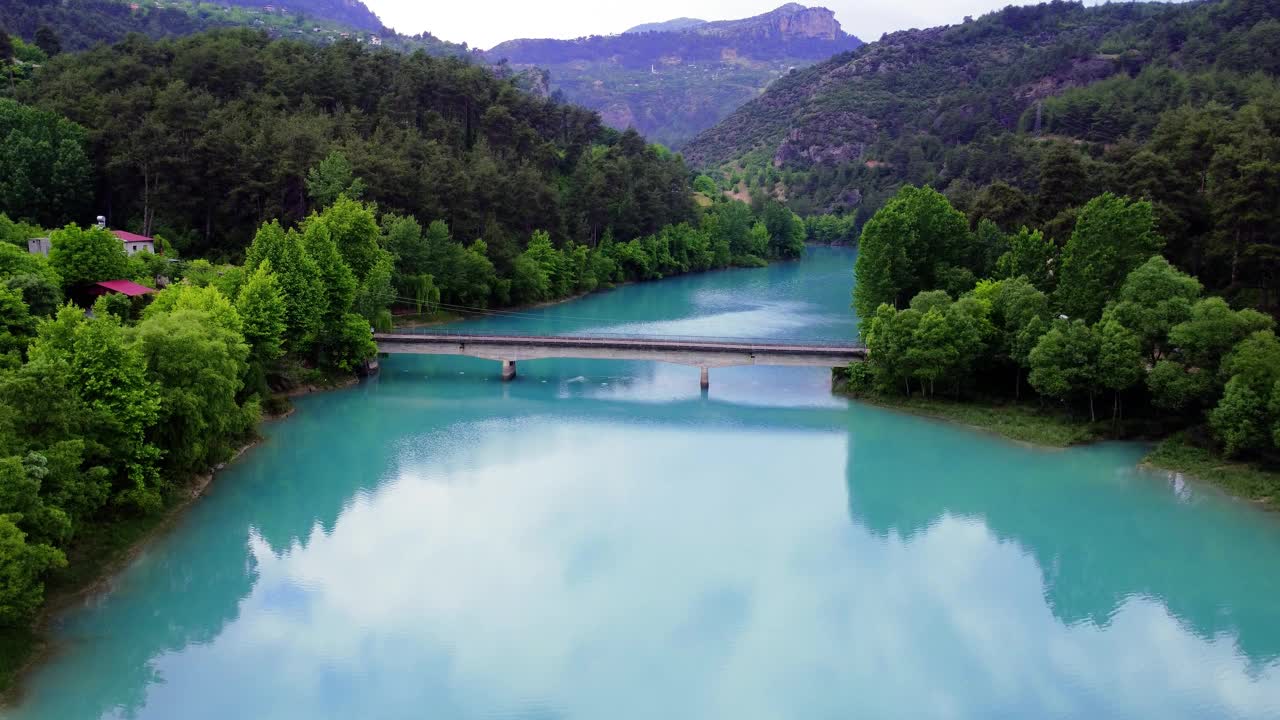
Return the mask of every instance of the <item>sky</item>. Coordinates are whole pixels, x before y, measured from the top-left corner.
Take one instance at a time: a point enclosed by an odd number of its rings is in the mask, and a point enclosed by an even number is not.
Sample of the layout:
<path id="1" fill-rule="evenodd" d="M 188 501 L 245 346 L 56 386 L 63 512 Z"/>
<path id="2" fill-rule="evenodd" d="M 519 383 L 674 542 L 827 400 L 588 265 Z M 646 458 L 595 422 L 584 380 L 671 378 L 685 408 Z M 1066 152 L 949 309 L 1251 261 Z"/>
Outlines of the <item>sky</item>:
<path id="1" fill-rule="evenodd" d="M 619 33 L 638 24 L 691 16 L 706 20 L 735 19 L 765 13 L 783 4 L 787 0 L 701 0 L 695 4 L 685 0 L 647 0 L 643 2 L 614 2 L 595 0 L 485 0 L 481 2 L 446 2 L 427 0 L 365 0 L 366 4 L 389 26 L 406 35 L 425 31 L 451 42 L 467 42 L 470 46 L 487 49 L 503 41 L 520 38 L 573 38 L 587 35 Z M 870 42 L 886 32 L 961 22 L 966 15 L 978 16 L 1011 4 L 1027 4 L 1011 0 L 814 0 L 801 4 L 831 8 L 846 31 Z M 1087 0 L 1087 4 L 1098 4 L 1098 0 Z"/>

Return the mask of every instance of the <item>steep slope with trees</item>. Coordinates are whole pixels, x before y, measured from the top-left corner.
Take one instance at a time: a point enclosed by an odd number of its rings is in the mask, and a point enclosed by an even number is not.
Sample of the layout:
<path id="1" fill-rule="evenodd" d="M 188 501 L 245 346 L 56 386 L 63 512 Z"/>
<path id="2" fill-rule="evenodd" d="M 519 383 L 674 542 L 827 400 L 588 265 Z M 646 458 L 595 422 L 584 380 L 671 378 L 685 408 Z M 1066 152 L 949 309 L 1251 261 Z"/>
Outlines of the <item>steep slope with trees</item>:
<path id="1" fill-rule="evenodd" d="M 165 235 L 183 254 L 239 256 L 261 222 L 275 218 L 293 224 L 310 212 L 306 178 L 331 152 L 339 151 L 366 185 L 363 195 L 385 210 L 447 221 L 457 236 L 485 240 L 499 265 L 507 267 L 534 229 L 544 229 L 559 241 L 595 242 L 607 228 L 625 240 L 693 217 L 686 170 L 678 158 L 653 151 L 637 136 L 603 132 L 594 113 L 527 95 L 483 69 L 458 60 L 367 50 L 349 42 L 326 47 L 276 40 L 249 31 L 222 31 L 156 44 L 138 38 L 46 64 L 19 93 L 26 102 L 59 113 L 87 129 L 89 153 L 98 174 L 93 206 L 114 224 Z"/>
<path id="2" fill-rule="evenodd" d="M 1071 2 L 1010 8 L 962 25 L 890 34 L 878 42 L 779 80 L 767 93 L 688 145 L 684 155 L 694 165 L 720 169 L 720 183 L 785 198 L 801 214 L 836 212 L 867 219 L 905 183 L 934 186 L 963 211 L 987 217 L 1011 231 L 1026 223 L 1041 225 L 1050 239 L 1063 244 L 1075 221 L 1070 212 L 1103 189 L 1151 200 L 1168 259 L 1198 275 L 1210 288 L 1229 289 L 1243 301 L 1273 306 L 1277 295 L 1273 240 L 1280 218 L 1276 167 L 1280 167 L 1280 94 L 1275 57 L 1280 46 L 1280 3 L 1275 0 L 1220 0 L 1167 5 L 1129 3 L 1087 8 Z"/>

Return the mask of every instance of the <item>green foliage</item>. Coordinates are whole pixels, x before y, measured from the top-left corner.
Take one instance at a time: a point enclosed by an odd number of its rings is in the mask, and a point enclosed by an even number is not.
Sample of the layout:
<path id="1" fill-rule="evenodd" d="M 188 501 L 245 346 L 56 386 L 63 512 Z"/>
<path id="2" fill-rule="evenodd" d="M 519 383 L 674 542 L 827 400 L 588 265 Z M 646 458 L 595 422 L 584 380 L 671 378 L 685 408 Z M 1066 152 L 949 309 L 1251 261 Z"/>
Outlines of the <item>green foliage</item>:
<path id="1" fill-rule="evenodd" d="M 328 354 L 328 364 L 335 369 L 345 372 L 354 371 L 362 363 L 376 355 L 377 348 L 372 336 L 370 322 L 359 315 L 348 313 L 342 319 L 341 323 L 332 330 L 337 333 L 326 339 L 326 346 Z"/>
<path id="2" fill-rule="evenodd" d="M 1106 314 L 1136 334 L 1141 342 L 1143 351 L 1153 364 L 1170 351 L 1165 341 L 1173 327 L 1189 319 L 1193 305 L 1199 298 L 1202 288 L 1198 281 L 1172 267 L 1163 257 L 1155 256 L 1129 274 L 1120 290 L 1117 303 L 1108 307 Z"/>
<path id="3" fill-rule="evenodd" d="M 91 167 L 87 151 L 88 141 L 85 129 L 55 114 L 41 111 L 0 98 L 0 136 L 5 140 L 0 146 L 0 212 L 48 225 L 82 216 L 91 198 Z"/>
<path id="4" fill-rule="evenodd" d="M 160 401 L 156 388 L 147 378 L 144 360 L 138 349 L 128 342 L 125 332 L 116 319 L 108 314 L 87 320 L 77 308 L 66 307 L 51 321 L 41 325 L 36 339 L 29 348 L 30 364 L 41 371 L 60 376 L 46 381 L 46 386 L 53 387 L 72 385 L 78 389 L 82 427 L 92 457 L 109 470 L 115 502 L 147 510 L 155 510 L 161 503 L 161 481 L 157 467 L 160 451 L 146 439 L 146 430 L 154 425 L 158 416 Z"/>
<path id="5" fill-rule="evenodd" d="M 1007 237 L 1008 251 L 1000 256 L 996 264 L 996 276 L 1004 278 L 1026 277 L 1035 287 L 1045 291 L 1053 290 L 1053 267 L 1057 252 L 1053 242 L 1045 237 L 1040 231 L 1031 231 L 1024 226 L 1017 232 Z"/>
<path id="6" fill-rule="evenodd" d="M 49 259 L 50 266 L 60 276 L 65 290 L 102 281 L 125 278 L 128 268 L 128 260 L 120 240 L 106 230 L 95 228 L 83 229 L 75 225 L 69 225 L 64 228 L 54 231 L 50 237 L 52 247 Z"/>
<path id="7" fill-rule="evenodd" d="M 146 318 L 134 331 L 134 342 L 146 364 L 149 380 L 157 389 L 160 400 L 158 416 L 149 433 L 150 442 L 167 450 L 162 462 L 170 477 L 202 471 L 230 456 L 235 439 L 243 437 L 253 429 L 258 419 L 256 400 L 243 407 L 235 400 L 243 384 L 249 350 L 241 333 L 227 325 L 227 319 L 180 303 L 171 311 L 147 313 Z"/>
<path id="8" fill-rule="evenodd" d="M 559 248 L 570 240 L 593 247 L 609 228 L 625 240 L 658 232 L 663 226 L 696 219 L 688 171 L 679 155 L 660 152 L 635 133 L 605 133 L 594 113 L 523 93 L 485 68 L 456 59 L 368 50 L 348 41 L 321 47 L 245 31 L 222 31 L 155 43 L 142 38 L 49 61 L 27 93 L 35 107 L 66 114 L 93 136 L 93 160 L 102 176 L 94 206 L 112 208 L 113 222 L 138 217 L 141 226 L 179 229 L 185 256 L 236 257 L 244 251 L 264 219 L 279 219 L 285 228 L 304 222 L 313 206 L 304 196 L 310 191 L 321 208 L 345 193 L 353 206 L 356 177 L 364 183 L 361 199 L 384 212 L 428 221 L 447 217 L 459 239 L 484 238 L 503 276 L 534 228 L 546 228 Z M 360 241 L 366 234 L 354 225 L 331 228 L 342 255 L 360 280 L 378 264 L 366 245 L 348 243 L 347 229 Z M 354 206 L 332 221 L 365 223 Z"/>
<path id="9" fill-rule="evenodd" d="M 350 163 L 342 153 L 336 151 L 331 153 L 315 167 L 308 171 L 306 182 L 308 195 L 316 206 L 326 208 L 333 204 L 341 195 L 353 200 L 359 200 L 367 188 L 361 179 L 354 177 L 353 169 Z"/>
<path id="10" fill-rule="evenodd" d="M 1102 383 L 1098 369 L 1099 341 L 1092 329 L 1082 320 L 1057 322 L 1041 339 L 1029 355 L 1031 370 L 1028 379 L 1031 385 L 1042 394 L 1065 401 L 1076 395 L 1083 394 L 1089 396 L 1091 415 L 1093 415 L 1093 398 Z"/>
<path id="11" fill-rule="evenodd" d="M 21 294 L 16 290 L 0 286 L 0 363 L 6 362 L 5 357 L 10 361 L 20 361 L 25 353 L 27 346 L 36 334 L 37 323 L 24 302 Z"/>
<path id="12" fill-rule="evenodd" d="M 27 240 L 44 235 L 43 231 L 37 226 L 21 222 L 16 222 L 0 211 L 0 243 L 8 243 L 24 251 L 28 249 Z"/>
<path id="13" fill-rule="evenodd" d="M 42 604 L 44 591 L 43 576 L 49 569 L 65 566 L 66 560 L 61 552 L 47 545 L 27 543 L 25 534 L 17 527 L 14 515 L 0 515 L 0 625 L 15 625 L 28 620 Z"/>
<path id="14" fill-rule="evenodd" d="M 860 316 L 869 317 L 881 303 L 896 305 L 924 290 L 937 287 L 938 273 L 958 263 L 968 238 L 968 224 L 963 214 L 956 211 L 944 197 L 932 189 L 906 186 L 865 225 L 860 241 L 856 272 L 858 279 L 854 292 L 854 305 Z"/>
<path id="15" fill-rule="evenodd" d="M 268 366 L 282 356 L 284 351 L 283 342 L 287 328 L 286 323 L 287 305 L 278 280 L 271 269 L 270 260 L 260 264 L 240 291 L 235 305 L 243 324 L 243 336 L 250 349 L 250 361 L 262 367 Z"/>
<path id="16" fill-rule="evenodd" d="M 855 233 L 856 227 L 856 216 L 845 216 L 825 214 L 823 215 L 811 216 L 805 219 L 807 241 L 818 244 L 831 245 L 853 243 L 857 238 Z"/>
<path id="17" fill-rule="evenodd" d="M 304 354 L 311 348 L 321 330 L 329 307 L 328 298 L 332 290 L 325 285 L 319 268 L 304 244 L 302 236 L 292 230 L 287 233 L 276 221 L 262 226 L 249 249 L 246 259 L 246 269 L 253 273 L 262 263 L 269 262 L 271 270 L 278 279 L 286 306 L 286 348 Z"/>
<path id="18" fill-rule="evenodd" d="M 1164 242 L 1155 231 L 1152 207 L 1149 202 L 1131 201 L 1106 193 L 1088 202 L 1080 214 L 1073 232 L 1062 253 L 1060 281 L 1057 290 L 1057 302 L 1069 316 L 1092 322 L 1099 318 L 1108 298 L 1114 297 L 1129 274 L 1162 248 Z"/>
<path id="19" fill-rule="evenodd" d="M 1167 344 L 1177 350 L 1168 357 L 1158 362 L 1147 379 L 1154 403 L 1160 407 L 1173 410 L 1194 410 L 1211 405 L 1220 394 L 1226 378 L 1219 373 L 1220 364 L 1236 345 L 1254 333 L 1274 329 L 1274 320 L 1253 310 L 1233 311 L 1223 299 L 1214 297 L 1201 300 L 1192 306 L 1189 319 L 1173 327 L 1170 331 Z"/>

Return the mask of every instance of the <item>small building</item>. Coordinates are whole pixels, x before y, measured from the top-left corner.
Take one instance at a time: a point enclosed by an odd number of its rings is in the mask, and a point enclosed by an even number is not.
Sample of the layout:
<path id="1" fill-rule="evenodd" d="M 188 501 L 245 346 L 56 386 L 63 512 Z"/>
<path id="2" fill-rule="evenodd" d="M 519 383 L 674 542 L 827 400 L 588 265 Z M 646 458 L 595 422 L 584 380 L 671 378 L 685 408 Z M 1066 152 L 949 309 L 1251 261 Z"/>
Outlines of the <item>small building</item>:
<path id="1" fill-rule="evenodd" d="M 35 238 L 28 240 L 28 248 L 30 253 L 42 255 L 47 257 L 50 253 L 51 249 L 51 243 L 49 238 L 44 237 L 42 238 Z"/>
<path id="2" fill-rule="evenodd" d="M 147 252 L 156 253 L 155 242 L 153 238 L 122 231 L 112 231 L 115 236 L 122 241 L 125 252 L 129 255 L 133 255 L 139 252 Z"/>
<path id="3" fill-rule="evenodd" d="M 383 43 L 382 39 L 377 35 L 371 37 L 370 41 L 372 45 L 377 46 L 381 46 Z"/>
<path id="4" fill-rule="evenodd" d="M 110 280 L 96 283 L 88 289 L 88 294 L 94 297 L 109 294 L 120 294 L 129 297 L 137 297 L 156 292 L 153 289 L 127 280 Z"/>

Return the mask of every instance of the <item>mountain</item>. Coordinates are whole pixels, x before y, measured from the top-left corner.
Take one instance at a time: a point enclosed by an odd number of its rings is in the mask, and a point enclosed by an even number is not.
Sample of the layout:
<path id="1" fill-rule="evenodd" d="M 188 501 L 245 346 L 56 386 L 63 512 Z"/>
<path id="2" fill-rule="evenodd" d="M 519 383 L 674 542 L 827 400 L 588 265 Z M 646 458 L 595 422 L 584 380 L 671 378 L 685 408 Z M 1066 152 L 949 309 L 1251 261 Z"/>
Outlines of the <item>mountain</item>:
<path id="1" fill-rule="evenodd" d="M 1036 171 L 1035 141 L 1046 135 L 1107 144 L 1149 133 L 1163 109 L 1196 99 L 1196 83 L 1205 88 L 1204 73 L 1277 71 L 1273 53 L 1280 45 L 1280 3 L 1275 0 L 1231 0 L 1177 4 L 1129 3 L 1089 7 L 1071 1 L 1011 8 L 959 25 L 893 33 L 880 40 L 782 78 L 760 96 L 690 142 L 682 151 L 692 167 L 726 167 L 745 175 L 789 176 L 788 196 L 812 211 L 850 209 L 862 198 L 905 182 L 947 184 L 963 178 L 980 184 L 996 177 L 1030 183 Z M 982 150 L 999 142 L 1009 145 L 997 162 Z M 1241 103 L 1243 92 L 1223 90 L 1220 101 Z M 1174 84 L 1161 94 L 1159 82 Z"/>
<path id="2" fill-rule="evenodd" d="M 422 50 L 434 55 L 468 55 L 466 46 L 444 42 L 427 33 L 411 36 L 400 35 L 386 28 L 365 5 L 357 0 L 292 0 L 276 5 L 245 0 L 222 0 L 216 4 L 197 0 L 28 0 L 24 2 L 0 2 L 0 27 L 31 42 L 39 28 L 46 27 L 53 31 L 65 51 L 85 50 L 100 42 L 115 43 L 133 32 L 155 39 L 181 37 L 217 28 L 248 27 L 264 31 L 272 38 L 293 38 L 321 44 L 350 39 L 408 52 Z"/>
<path id="3" fill-rule="evenodd" d="M 959 25 L 893 33 L 879 41 L 784 77 L 721 123 L 698 136 L 683 149 L 685 159 L 740 195 L 780 198 L 799 214 L 844 213 L 864 221 L 905 184 L 931 185 L 974 220 L 988 218 L 1009 232 L 1027 223 L 1061 244 L 1071 234 L 1075 209 L 1104 191 L 1152 200 L 1168 259 L 1197 274 L 1208 287 L 1239 289 L 1242 302 L 1266 304 L 1280 274 L 1280 253 L 1270 241 L 1280 227 L 1280 4 L 1280 0 L 1205 0 L 1179 4 L 1117 3 L 1091 7 L 1065 2 L 1010 8 Z"/>
<path id="4" fill-rule="evenodd" d="M 524 39 L 505 42 L 485 53 L 490 62 L 507 61 L 516 68 L 540 67 L 550 71 L 552 88 L 571 101 L 599 111 L 606 123 L 620 129 L 633 127 L 654 140 L 677 147 L 755 97 L 773 81 L 796 69 L 862 45 L 859 39 L 845 32 L 830 10 L 819 7 L 810 8 L 792 3 L 753 18 L 712 22 L 683 19 L 636 27 L 620 35 L 587 37 L 574 40 Z"/>
<path id="5" fill-rule="evenodd" d="M 678 18 L 663 22 L 650 23 L 638 25 L 625 31 L 624 34 L 631 34 L 651 32 L 677 32 L 685 30 L 701 25 L 706 24 L 705 20 L 690 18 Z"/>

